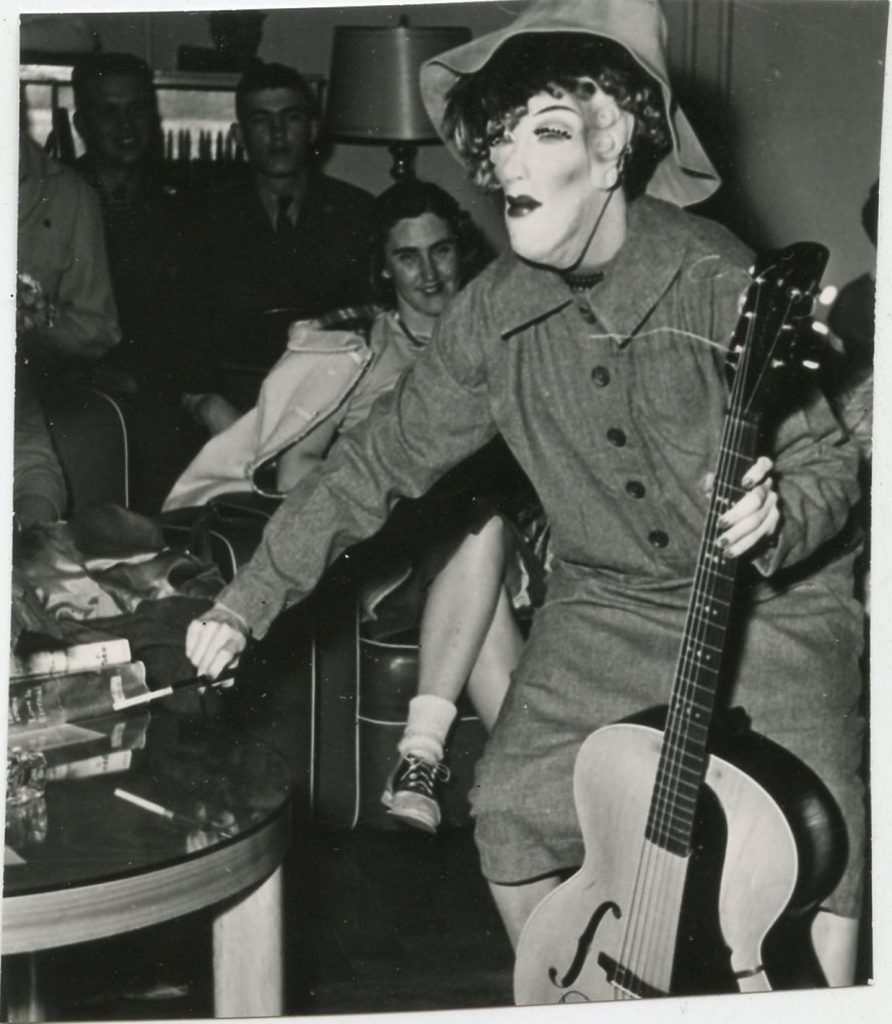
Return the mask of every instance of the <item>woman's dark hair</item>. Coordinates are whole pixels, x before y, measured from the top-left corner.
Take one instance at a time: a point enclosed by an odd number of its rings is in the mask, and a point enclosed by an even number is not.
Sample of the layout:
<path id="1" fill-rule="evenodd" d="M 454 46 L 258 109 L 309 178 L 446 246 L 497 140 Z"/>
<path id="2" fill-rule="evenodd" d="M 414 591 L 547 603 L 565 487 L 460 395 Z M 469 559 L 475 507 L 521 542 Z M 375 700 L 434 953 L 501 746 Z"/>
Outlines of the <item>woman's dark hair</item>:
<path id="1" fill-rule="evenodd" d="M 380 302 L 389 305 L 396 303 L 393 282 L 383 276 L 386 246 L 391 229 L 401 220 L 417 218 L 428 212 L 436 215 L 449 225 L 456 241 L 460 268 L 460 282 L 462 286 L 478 274 L 493 257 L 493 250 L 480 230 L 452 196 L 434 183 L 410 178 L 395 184 L 376 197 L 373 214 L 373 280 Z"/>
<path id="2" fill-rule="evenodd" d="M 449 94 L 445 115 L 445 129 L 480 186 L 490 189 L 497 187 L 489 154 L 490 144 L 526 112 L 528 100 L 539 92 L 568 93 L 584 100 L 593 94 L 592 82 L 635 117 L 635 128 L 623 169 L 623 187 L 629 199 L 643 191 L 659 160 L 670 150 L 672 144 L 660 86 L 623 47 L 607 39 L 576 33 L 531 33 L 513 37 L 503 44 L 479 72 L 460 78 Z"/>

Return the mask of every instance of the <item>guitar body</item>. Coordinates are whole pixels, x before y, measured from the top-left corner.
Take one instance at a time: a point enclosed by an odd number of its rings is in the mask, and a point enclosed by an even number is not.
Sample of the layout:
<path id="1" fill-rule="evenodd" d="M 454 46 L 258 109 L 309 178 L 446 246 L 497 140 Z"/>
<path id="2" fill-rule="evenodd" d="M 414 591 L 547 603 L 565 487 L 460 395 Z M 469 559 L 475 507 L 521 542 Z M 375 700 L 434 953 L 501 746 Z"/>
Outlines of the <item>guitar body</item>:
<path id="1" fill-rule="evenodd" d="M 515 1000 L 519 1005 L 595 1001 L 646 996 L 768 990 L 825 983 L 808 939 L 813 908 L 839 878 L 845 858 L 844 831 L 832 798 L 811 770 L 778 746 L 748 731 L 730 735 L 710 758 L 698 806 L 691 855 L 687 859 L 653 847 L 644 836 L 663 735 L 658 708 L 628 721 L 596 731 L 582 746 L 576 764 L 574 792 L 586 849 L 586 860 L 578 872 L 541 902 L 527 923 L 519 941 L 515 970 Z M 632 893 L 641 883 L 641 848 L 648 847 L 650 873 L 659 883 L 637 914 L 649 919 L 636 936 Z M 632 972 L 633 984 L 617 987 L 612 978 L 619 963 Z M 772 795 L 766 787 L 768 777 L 781 780 L 781 791 Z M 666 914 L 659 907 L 660 894 L 669 894 Z"/>

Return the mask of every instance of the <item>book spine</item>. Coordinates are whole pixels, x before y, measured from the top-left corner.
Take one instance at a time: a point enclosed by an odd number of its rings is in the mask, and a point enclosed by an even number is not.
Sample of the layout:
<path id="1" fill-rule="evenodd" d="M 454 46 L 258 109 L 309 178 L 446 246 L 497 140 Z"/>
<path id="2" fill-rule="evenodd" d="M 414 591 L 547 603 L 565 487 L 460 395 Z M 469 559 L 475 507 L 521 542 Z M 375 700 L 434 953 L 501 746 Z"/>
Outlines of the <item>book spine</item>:
<path id="1" fill-rule="evenodd" d="M 9 686 L 8 725 L 11 736 L 21 731 L 110 714 L 119 700 L 147 692 L 144 665 L 140 662 L 131 662 L 126 664 L 106 667 L 98 671 L 48 676 L 26 680 L 11 680 Z"/>
<path id="2" fill-rule="evenodd" d="M 82 759 L 76 761 L 47 768 L 46 775 L 48 781 L 55 781 L 80 779 L 126 771 L 130 768 L 133 756 L 132 750 L 119 750 Z"/>
<path id="3" fill-rule="evenodd" d="M 29 655 L 13 656 L 10 668 L 10 679 L 98 670 L 105 666 L 129 663 L 132 657 L 129 641 L 123 638 L 106 640 L 74 645 L 68 648 L 57 650 L 37 651 Z"/>

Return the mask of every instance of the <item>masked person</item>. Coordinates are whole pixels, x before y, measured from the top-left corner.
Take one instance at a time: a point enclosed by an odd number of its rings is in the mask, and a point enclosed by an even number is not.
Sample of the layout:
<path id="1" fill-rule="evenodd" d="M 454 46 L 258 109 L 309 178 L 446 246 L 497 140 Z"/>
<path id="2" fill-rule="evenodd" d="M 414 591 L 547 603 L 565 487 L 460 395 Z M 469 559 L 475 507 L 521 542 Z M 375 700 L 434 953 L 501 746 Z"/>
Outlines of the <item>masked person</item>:
<path id="1" fill-rule="evenodd" d="M 198 671 L 214 677 L 242 650 L 249 635 L 262 636 L 283 607 L 306 597 L 332 557 L 382 524 L 398 495 L 420 495 L 447 469 L 500 432 L 537 490 L 551 526 L 552 567 L 546 593 L 478 771 L 473 806 L 482 868 L 513 943 L 536 904 L 584 859 L 571 782 L 576 753 L 591 731 L 665 700 L 678 653 L 728 396 L 724 357 L 735 327 L 751 254 L 722 227 L 684 212 L 718 188 L 717 176 L 672 96 L 665 67 L 663 14 L 653 0 L 542 0 L 508 27 L 427 62 L 421 87 L 433 123 L 482 186 L 501 189 L 512 250 L 463 290 L 441 318 L 430 346 L 362 429 L 344 436 L 322 472 L 295 488 L 268 526 L 263 545 L 207 616 L 190 624 L 186 649 Z M 831 984 L 851 981 L 864 850 L 863 790 L 857 774 L 864 724 L 858 712 L 862 612 L 852 595 L 852 554 L 834 543 L 857 497 L 857 457 L 819 393 L 786 412 L 762 455 L 741 478 L 745 494 L 721 515 L 720 548 L 747 568 L 735 613 L 746 627 L 727 681 L 754 726 L 813 767 L 845 814 L 849 854 L 845 875 L 814 922 L 815 947 Z"/>

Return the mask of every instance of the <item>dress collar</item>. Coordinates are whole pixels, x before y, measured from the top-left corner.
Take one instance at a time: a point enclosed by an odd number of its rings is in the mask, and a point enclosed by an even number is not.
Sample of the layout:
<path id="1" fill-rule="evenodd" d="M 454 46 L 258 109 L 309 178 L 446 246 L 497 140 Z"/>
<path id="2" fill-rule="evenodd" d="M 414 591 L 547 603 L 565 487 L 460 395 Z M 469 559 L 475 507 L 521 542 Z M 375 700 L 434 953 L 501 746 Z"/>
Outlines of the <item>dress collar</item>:
<path id="1" fill-rule="evenodd" d="M 592 310 L 606 330 L 623 337 L 630 337 L 670 286 L 681 266 L 686 248 L 687 233 L 681 229 L 685 214 L 678 207 L 643 195 L 629 205 L 627 238 L 613 261 L 604 267 L 604 278 L 587 294 Z M 560 273 L 529 264 L 508 253 L 494 269 L 493 301 L 497 325 L 503 338 L 507 338 L 524 328 L 548 318 L 575 301 Z"/>

